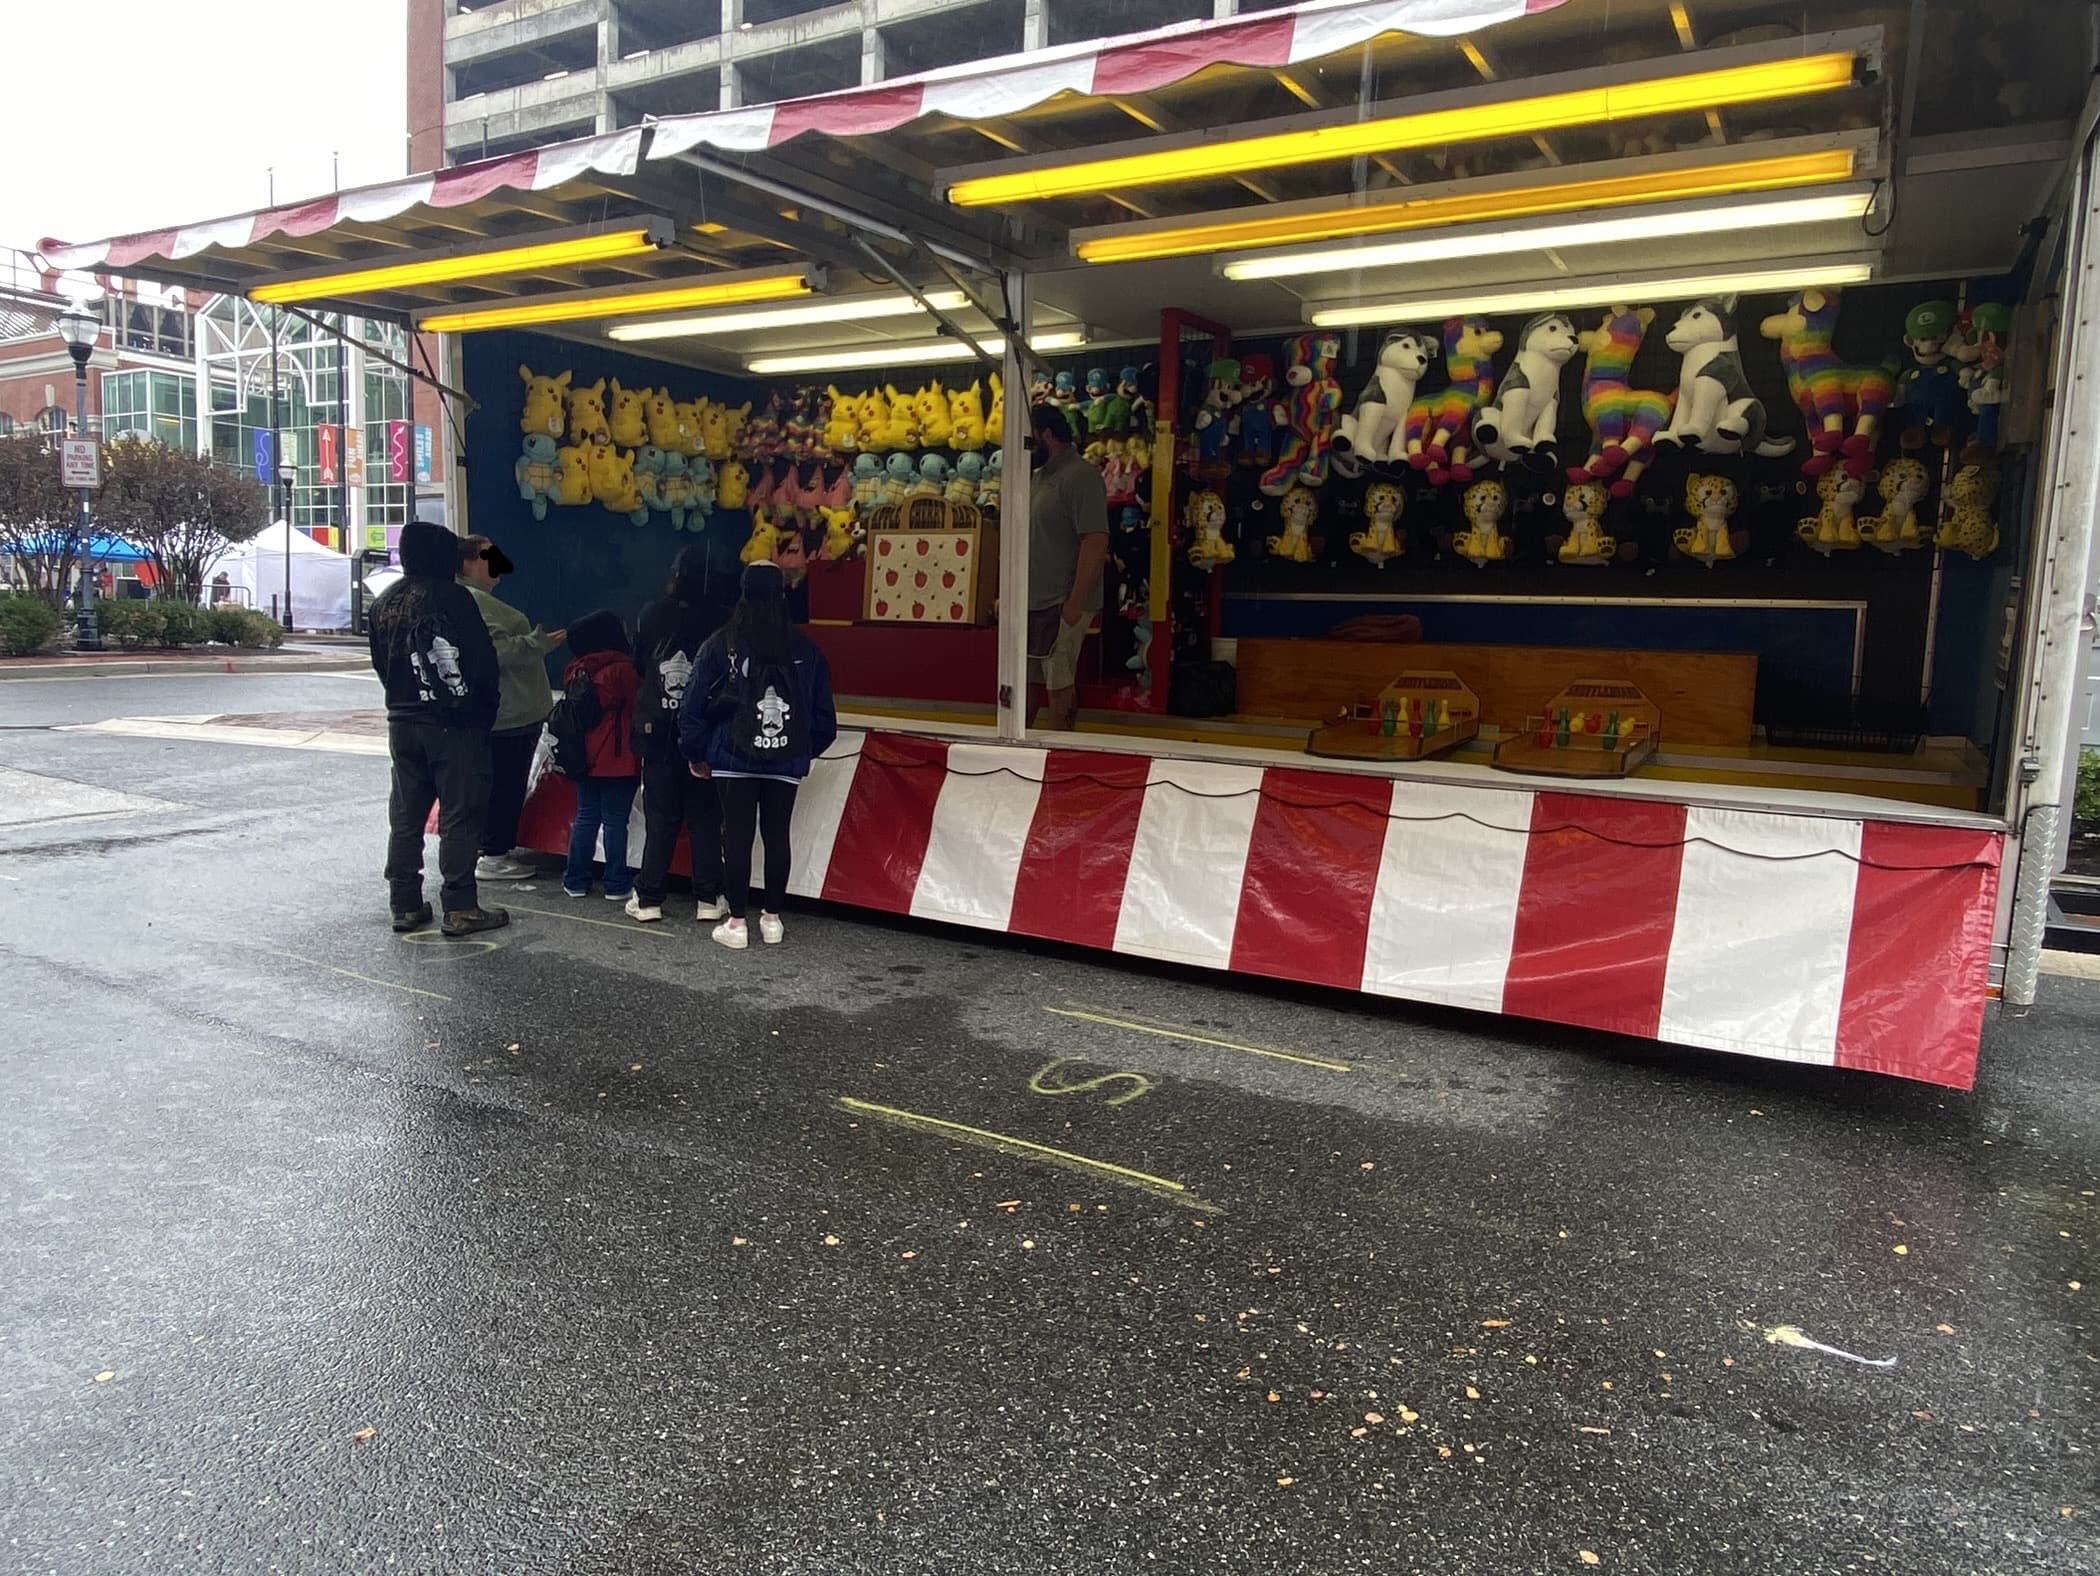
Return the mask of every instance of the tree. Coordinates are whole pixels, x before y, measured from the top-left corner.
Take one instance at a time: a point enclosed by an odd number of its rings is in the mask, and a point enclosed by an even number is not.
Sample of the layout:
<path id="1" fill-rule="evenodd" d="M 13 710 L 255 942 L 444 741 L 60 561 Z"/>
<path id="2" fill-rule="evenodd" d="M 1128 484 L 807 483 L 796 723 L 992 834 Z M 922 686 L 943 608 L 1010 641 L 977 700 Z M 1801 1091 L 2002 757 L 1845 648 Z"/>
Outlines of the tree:
<path id="1" fill-rule="evenodd" d="M 78 496 L 62 487 L 57 445 L 43 433 L 25 433 L 0 438 L 0 553 L 8 557 L 29 589 L 54 607 L 61 607 L 78 554 Z"/>
<path id="2" fill-rule="evenodd" d="M 206 574 L 232 545 L 255 538 L 269 522 L 269 497 L 263 485 L 206 457 L 146 439 L 126 437 L 104 446 L 104 485 L 99 501 L 99 525 L 143 551 L 156 570 L 162 596 L 194 604 L 199 601 Z"/>

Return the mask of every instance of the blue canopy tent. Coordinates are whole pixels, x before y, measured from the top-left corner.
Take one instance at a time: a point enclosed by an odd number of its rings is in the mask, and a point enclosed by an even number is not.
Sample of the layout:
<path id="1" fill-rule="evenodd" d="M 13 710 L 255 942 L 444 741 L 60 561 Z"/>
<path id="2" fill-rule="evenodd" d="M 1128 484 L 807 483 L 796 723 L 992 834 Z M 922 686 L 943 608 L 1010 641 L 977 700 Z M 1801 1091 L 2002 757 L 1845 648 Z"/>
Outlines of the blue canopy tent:
<path id="1" fill-rule="evenodd" d="M 148 555 L 132 544 L 122 539 L 100 535 L 90 538 L 91 556 L 98 564 L 111 563 L 134 563 L 146 561 Z M 71 538 L 71 533 L 48 533 L 44 536 L 25 539 L 24 544 L 28 551 L 45 553 L 62 552 Z"/>

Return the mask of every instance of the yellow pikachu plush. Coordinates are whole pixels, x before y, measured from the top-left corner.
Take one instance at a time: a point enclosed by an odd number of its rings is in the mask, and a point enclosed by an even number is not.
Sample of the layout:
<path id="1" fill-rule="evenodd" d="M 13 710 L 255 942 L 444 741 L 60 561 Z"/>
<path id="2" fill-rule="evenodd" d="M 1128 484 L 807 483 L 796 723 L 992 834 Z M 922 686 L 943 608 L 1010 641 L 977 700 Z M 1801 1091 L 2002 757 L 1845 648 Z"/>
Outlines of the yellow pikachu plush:
<path id="1" fill-rule="evenodd" d="M 986 443 L 986 429 L 980 384 L 974 381 L 969 388 L 952 391 L 949 396 L 952 446 L 959 451 L 980 451 Z"/>
<path id="2" fill-rule="evenodd" d="M 928 447 L 947 447 L 952 435 L 952 422 L 948 399 L 939 382 L 935 380 L 913 394 L 913 404 L 917 414 L 921 442 Z"/>
<path id="3" fill-rule="evenodd" d="M 995 447 L 1002 443 L 1005 417 L 1003 382 L 1002 375 L 993 371 L 988 378 L 991 395 L 985 418 L 987 441 Z"/>
<path id="4" fill-rule="evenodd" d="M 831 400 L 830 415 L 822 435 L 823 445 L 835 454 L 853 452 L 859 447 L 859 404 L 856 396 L 840 392 L 834 385 L 827 385 L 827 391 Z"/>
<path id="5" fill-rule="evenodd" d="M 920 436 L 916 406 L 913 396 L 902 393 L 893 386 L 885 385 L 883 390 L 888 402 L 886 417 L 879 430 L 882 437 L 882 448 L 912 450 L 919 446 Z"/>
<path id="6" fill-rule="evenodd" d="M 553 438 L 561 438 L 565 429 L 565 401 L 572 374 L 569 370 L 553 378 L 536 375 L 528 367 L 521 364 L 518 371 L 526 386 L 526 392 L 521 427 L 527 435 L 544 434 Z"/>
<path id="7" fill-rule="evenodd" d="M 612 400 L 608 416 L 610 435 L 615 445 L 635 450 L 651 440 L 647 436 L 647 404 L 652 391 L 647 389 L 625 390 L 616 378 L 610 384 Z"/>

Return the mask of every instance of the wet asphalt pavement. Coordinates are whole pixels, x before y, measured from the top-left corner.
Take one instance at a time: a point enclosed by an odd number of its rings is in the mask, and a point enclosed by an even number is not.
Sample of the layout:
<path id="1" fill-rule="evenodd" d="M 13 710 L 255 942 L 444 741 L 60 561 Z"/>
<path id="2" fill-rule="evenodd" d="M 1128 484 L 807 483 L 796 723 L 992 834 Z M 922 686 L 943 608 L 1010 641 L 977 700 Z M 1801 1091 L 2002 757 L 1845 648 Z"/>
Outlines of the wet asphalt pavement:
<path id="1" fill-rule="evenodd" d="M 693 1572 L 762 1576 L 1342 1572 L 1734 1572 L 2076 1572 L 2100 1568 L 2095 1255 L 2100 984 L 2055 979 L 2027 1017 L 1994 1016 L 1973 1096 L 1318 993 L 1223 988 L 1212 978 L 835 912 L 794 912 L 785 949 L 726 954 L 689 919 L 645 929 L 544 879 L 513 895 L 514 928 L 467 945 L 392 936 L 381 912 L 382 760 L 41 731 L 53 719 L 370 705 L 352 681 L 310 675 L 0 686 L 0 1417 L 0 1569 L 12 1572 Z M 1769 1340 L 1783 1326 L 1888 1368 Z M 95 813 L 25 822 L 52 794 Z"/>

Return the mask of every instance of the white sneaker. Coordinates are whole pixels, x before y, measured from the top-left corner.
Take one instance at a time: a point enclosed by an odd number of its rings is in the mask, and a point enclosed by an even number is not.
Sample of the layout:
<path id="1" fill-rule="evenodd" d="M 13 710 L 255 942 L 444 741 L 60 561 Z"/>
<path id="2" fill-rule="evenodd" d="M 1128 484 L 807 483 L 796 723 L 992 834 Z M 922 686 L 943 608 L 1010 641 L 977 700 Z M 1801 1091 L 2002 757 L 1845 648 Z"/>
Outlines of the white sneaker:
<path id="1" fill-rule="evenodd" d="M 704 923 L 721 920 L 729 916 L 729 908 L 725 900 L 719 899 L 708 901 L 702 901 L 697 904 L 695 917 L 697 922 Z"/>
<path id="2" fill-rule="evenodd" d="M 735 950 L 745 950 L 750 943 L 746 920 L 731 917 L 725 919 L 712 931 L 712 939 L 725 947 Z"/>
<path id="3" fill-rule="evenodd" d="M 532 876 L 536 873 L 533 867 L 505 856 L 484 855 L 478 858 L 476 866 L 476 878 L 480 881 L 509 881 L 522 880 Z"/>
<path id="4" fill-rule="evenodd" d="M 623 911 L 629 917 L 640 923 L 653 923 L 662 921 L 662 910 L 659 905 L 644 905 L 638 895 L 633 893 L 626 900 Z"/>
<path id="5" fill-rule="evenodd" d="M 784 938 L 784 925 L 780 916 L 768 913 L 762 913 L 759 919 L 759 929 L 762 940 L 767 944 L 780 944 Z"/>

